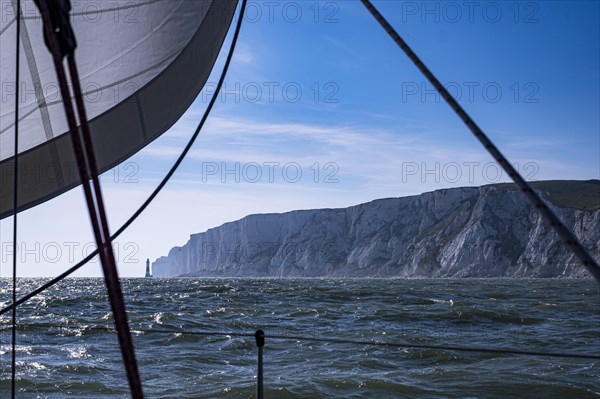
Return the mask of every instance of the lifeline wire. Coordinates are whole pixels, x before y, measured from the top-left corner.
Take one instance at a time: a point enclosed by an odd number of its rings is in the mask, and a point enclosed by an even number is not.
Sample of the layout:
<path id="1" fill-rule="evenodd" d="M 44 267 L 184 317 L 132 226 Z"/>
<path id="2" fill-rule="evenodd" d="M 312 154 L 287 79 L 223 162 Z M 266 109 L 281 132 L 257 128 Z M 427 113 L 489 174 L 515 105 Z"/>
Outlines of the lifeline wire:
<path id="1" fill-rule="evenodd" d="M 13 267 L 12 290 L 12 297 L 13 303 L 16 299 L 17 277 L 17 240 L 18 234 L 17 226 L 18 180 L 18 161 L 19 115 L 18 108 L 19 110 L 20 80 L 20 44 L 21 12 L 21 0 L 17 0 L 16 21 L 16 75 L 15 80 L 16 84 L 15 99 L 15 125 L 14 129 L 15 133 L 14 142 L 14 164 L 13 187 Z M 12 320 L 11 353 L 11 398 L 16 398 L 16 316 L 16 308 L 12 308 Z"/>
<path id="2" fill-rule="evenodd" d="M 370 0 L 361 0 L 362 3 L 389 35 L 398 45 L 441 95 L 460 118 L 487 150 L 503 168 L 545 220 L 555 231 L 563 241 L 580 260 L 596 280 L 600 283 L 600 266 L 581 244 L 575 235 L 570 231 L 541 199 L 494 144 L 427 67 L 376 8 L 372 4 Z"/>
<path id="3" fill-rule="evenodd" d="M 461 352 L 486 353 L 506 354 L 528 356 L 568 358 L 600 360 L 600 355 L 580 353 L 560 352 L 547 352 L 507 348 L 484 347 L 453 345 L 437 345 L 404 343 L 398 342 L 372 341 L 355 339 L 337 338 L 329 338 L 313 336 L 294 335 L 284 334 L 271 334 L 265 333 L 265 339 L 301 341 L 310 342 L 317 342 L 335 344 L 344 344 L 362 346 L 372 346 L 393 348 L 426 350 L 424 349 Z M 132 328 L 134 332 L 165 334 L 177 334 L 191 336 L 218 337 L 253 338 L 257 337 L 255 333 L 249 333 L 230 331 L 195 331 L 164 329 L 144 329 Z M 106 327 L 91 327 L 86 331 L 111 331 L 111 329 Z M 65 329 L 76 328 L 69 326 L 57 326 L 58 328 Z M 39 326 L 33 325 L 27 325 L 27 329 Z"/>
<path id="4" fill-rule="evenodd" d="M 484 347 L 474 347 L 458 346 L 417 344 L 359 340 L 332 338 L 312 337 L 292 335 L 270 335 L 265 332 L 265 339 L 290 340 L 331 343 L 334 344 L 346 344 L 366 346 L 392 347 L 396 348 L 413 349 L 428 349 L 449 351 L 468 352 L 493 353 L 535 356 L 552 357 L 575 358 L 600 360 L 600 355 L 592 355 L 572 353 L 546 352 L 524 350 Z M 216 336 L 249 337 L 254 337 L 256 334 L 246 333 L 225 332 L 189 331 L 182 331 L 162 329 L 158 330 L 142 329 L 134 329 L 137 331 L 148 333 L 182 334 L 189 335 Z"/>

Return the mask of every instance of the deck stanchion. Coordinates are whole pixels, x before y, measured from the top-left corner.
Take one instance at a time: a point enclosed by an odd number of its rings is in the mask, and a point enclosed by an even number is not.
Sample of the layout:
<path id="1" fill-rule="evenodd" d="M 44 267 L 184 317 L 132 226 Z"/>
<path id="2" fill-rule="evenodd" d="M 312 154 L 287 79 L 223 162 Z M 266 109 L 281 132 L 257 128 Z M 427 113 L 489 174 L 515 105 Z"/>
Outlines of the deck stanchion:
<path id="1" fill-rule="evenodd" d="M 255 338 L 258 349 L 258 354 L 257 377 L 257 396 L 256 394 L 257 399 L 263 399 L 263 349 L 265 342 L 265 333 L 261 330 L 257 330 L 255 334 Z"/>

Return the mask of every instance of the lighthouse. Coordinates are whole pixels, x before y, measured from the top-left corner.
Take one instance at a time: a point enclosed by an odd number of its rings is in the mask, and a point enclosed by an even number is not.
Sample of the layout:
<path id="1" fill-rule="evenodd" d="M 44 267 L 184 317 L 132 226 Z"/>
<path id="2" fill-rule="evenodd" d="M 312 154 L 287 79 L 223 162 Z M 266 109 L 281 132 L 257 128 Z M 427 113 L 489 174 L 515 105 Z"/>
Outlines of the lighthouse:
<path id="1" fill-rule="evenodd" d="M 145 277 L 148 278 L 152 277 L 151 273 L 150 272 L 150 263 L 149 259 L 147 259 L 146 264 L 146 268 Z"/>

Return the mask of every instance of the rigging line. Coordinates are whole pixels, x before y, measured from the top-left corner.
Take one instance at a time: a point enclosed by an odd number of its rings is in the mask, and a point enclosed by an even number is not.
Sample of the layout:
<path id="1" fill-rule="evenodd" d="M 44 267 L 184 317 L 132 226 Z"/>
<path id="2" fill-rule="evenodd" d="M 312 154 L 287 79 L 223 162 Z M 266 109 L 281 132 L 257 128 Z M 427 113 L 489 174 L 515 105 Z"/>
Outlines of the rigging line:
<path id="1" fill-rule="evenodd" d="M 441 83 L 383 16 L 372 4 L 370 0 L 361 0 L 362 3 L 384 29 L 440 94 L 459 117 L 517 185 L 538 212 L 555 231 L 563 241 L 578 258 L 596 280 L 600 283 L 600 266 L 582 245 L 574 234 L 570 231 L 544 202 L 494 144 Z"/>
<path id="2" fill-rule="evenodd" d="M 313 336 L 309 336 L 282 334 L 265 334 L 265 338 L 280 340 L 290 340 L 312 342 L 318 342 L 336 344 L 345 344 L 363 346 L 371 346 L 406 349 L 423 349 L 464 352 L 492 353 L 547 357 L 572 358 L 583 359 L 600 360 L 600 355 L 593 355 L 581 353 L 557 352 L 546 352 L 527 350 L 505 348 L 464 346 L 456 345 L 440 345 L 418 344 L 378 341 L 373 341 L 339 338 L 329 338 Z M 132 328 L 134 332 L 165 334 L 177 334 L 191 336 L 220 337 L 254 338 L 256 333 L 248 333 L 229 331 L 195 331 L 164 329 L 144 329 Z M 112 328 L 96 326 L 87 328 L 86 331 L 98 331 L 111 332 Z M 74 330 L 80 330 L 74 326 L 55 326 L 62 331 L 71 329 Z M 44 327 L 33 324 L 20 325 L 28 330 L 34 327 Z"/>
<path id="3" fill-rule="evenodd" d="M 86 152 L 85 158 L 87 158 L 89 171 L 92 177 L 92 186 L 96 201 L 93 218 L 97 223 L 96 239 L 100 253 L 104 255 L 102 265 L 107 289 L 117 331 L 118 338 L 133 398 L 143 398 L 141 383 L 124 300 L 111 242 L 107 218 L 102 196 L 101 188 L 98 177 L 98 171 L 85 110 L 74 54 L 67 57 L 77 107 L 81 124 L 81 130 L 83 141 L 83 148 Z"/>
<path id="4" fill-rule="evenodd" d="M 19 171 L 18 166 L 19 123 L 19 111 L 18 113 L 20 90 L 20 47 L 21 25 L 21 0 L 17 0 L 16 3 L 17 8 L 16 13 L 16 58 L 15 81 L 16 88 L 15 91 L 15 109 L 14 146 L 13 189 L 13 247 L 12 245 L 13 256 L 12 297 L 13 303 L 16 299 L 17 279 L 17 257 L 18 219 L 17 214 L 18 192 L 18 175 Z M 16 307 L 12 311 L 11 323 L 12 321 L 11 348 L 11 398 L 16 398 L 16 341 L 17 337 L 16 330 Z"/>
<path id="5" fill-rule="evenodd" d="M 351 339 L 333 338 L 314 337 L 290 335 L 265 334 L 265 338 L 281 340 L 290 340 L 320 342 L 336 344 L 346 344 L 366 346 L 373 346 L 410 349 L 426 349 L 465 352 L 493 353 L 532 356 L 552 357 L 575 358 L 600 360 L 600 355 L 593 355 L 573 353 L 555 352 L 545 352 L 526 350 L 485 347 L 473 347 L 446 345 L 433 345 L 375 341 L 355 340 Z M 179 334 L 186 335 L 215 336 L 248 337 L 255 337 L 254 333 L 219 332 L 203 331 L 188 331 L 161 329 L 133 329 L 136 331 L 147 333 Z"/>
<path id="6" fill-rule="evenodd" d="M 542 352 L 527 350 L 497 348 L 485 347 L 474 347 L 443 345 L 431 345 L 387 342 L 375 341 L 375 342 L 356 340 L 345 339 L 325 338 L 308 337 L 298 336 L 274 335 L 266 335 L 266 338 L 286 340 L 313 341 L 337 344 L 371 345 L 376 346 L 411 349 L 428 349 L 449 351 L 468 352 L 493 353 L 533 356 L 556 357 L 563 357 L 589 359 L 600 360 L 600 356 L 596 355 L 591 355 L 570 353 Z"/>
<path id="7" fill-rule="evenodd" d="M 44 23 L 46 41 L 51 52 L 60 88 L 74 152 L 76 158 L 95 239 L 99 253 L 109 299 L 131 395 L 135 399 L 143 399 L 143 393 L 126 311 L 110 237 L 98 176 L 93 149 L 89 135 L 89 128 L 86 115 L 74 57 L 76 43 L 69 23 L 70 3 L 54 4 L 52 9 L 45 0 L 36 0 Z M 69 90 L 63 62 L 65 55 L 68 61 L 70 76 L 81 130 L 77 129 L 76 117 Z"/>
<path id="8" fill-rule="evenodd" d="M 202 129 L 217 99 L 230 65 L 239 35 L 246 7 L 247 0 L 242 0 L 242 3 L 230 49 L 214 94 L 209 103 L 199 124 L 182 152 L 167 174 L 151 194 L 132 216 L 111 236 L 111 240 L 114 240 L 122 234 L 145 210 L 153 201 L 167 184 L 187 155 L 194 144 Z M 98 248 L 96 250 L 76 264 L 58 276 L 54 278 L 0 310 L 0 316 L 14 308 L 24 303 L 63 280 L 86 264 L 98 255 Z"/>

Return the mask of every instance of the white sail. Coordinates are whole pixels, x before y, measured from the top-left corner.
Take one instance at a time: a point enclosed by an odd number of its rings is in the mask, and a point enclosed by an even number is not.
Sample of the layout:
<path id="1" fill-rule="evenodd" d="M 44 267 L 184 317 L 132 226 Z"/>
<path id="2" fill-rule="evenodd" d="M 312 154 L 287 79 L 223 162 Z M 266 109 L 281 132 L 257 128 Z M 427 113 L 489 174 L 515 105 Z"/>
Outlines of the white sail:
<path id="1" fill-rule="evenodd" d="M 72 2 L 72 24 L 78 43 L 76 57 L 99 169 L 105 171 L 129 157 L 170 128 L 191 104 L 206 82 L 221 48 L 238 0 L 139 0 L 101 1 L 81 0 Z M 21 0 L 22 18 L 20 39 L 20 93 L 18 101 L 19 127 L 19 174 L 18 209 L 22 210 L 47 200 L 79 184 L 79 179 L 56 75 L 50 54 L 44 43 L 42 20 L 32 0 Z M 16 90 L 16 0 L 0 0 L 0 93 L 0 217 L 12 213 Z"/>

